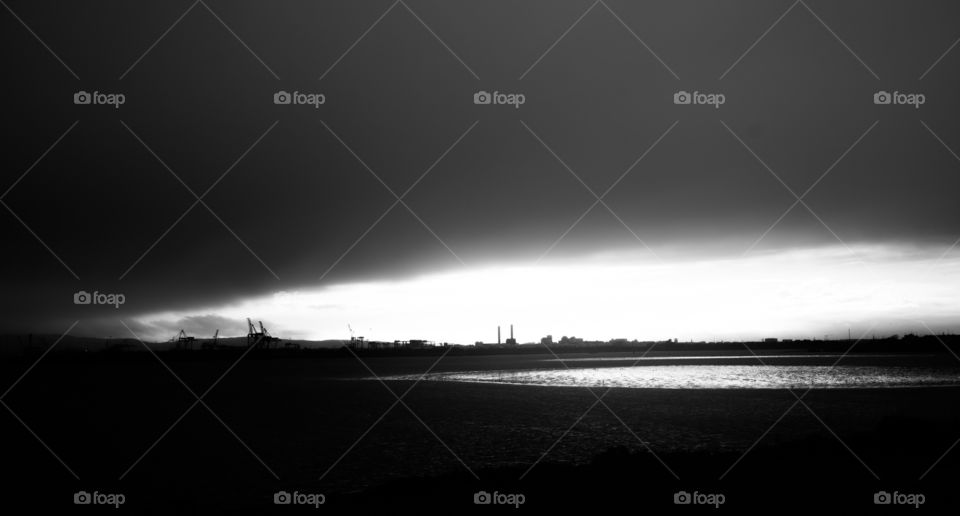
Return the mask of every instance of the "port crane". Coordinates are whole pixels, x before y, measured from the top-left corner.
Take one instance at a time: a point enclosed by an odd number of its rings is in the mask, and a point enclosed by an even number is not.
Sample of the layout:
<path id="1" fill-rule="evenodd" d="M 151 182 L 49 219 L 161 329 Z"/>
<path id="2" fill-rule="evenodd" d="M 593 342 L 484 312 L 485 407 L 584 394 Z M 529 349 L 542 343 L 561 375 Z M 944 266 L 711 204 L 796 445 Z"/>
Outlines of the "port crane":
<path id="1" fill-rule="evenodd" d="M 211 341 L 205 342 L 201 345 L 202 349 L 217 349 L 218 345 L 219 329 L 216 329 Z"/>
<path id="2" fill-rule="evenodd" d="M 247 346 L 254 346 L 266 349 L 268 349 L 274 345 L 279 344 L 280 339 L 276 337 L 271 336 L 268 331 L 264 326 L 262 321 L 258 321 L 259 327 L 254 324 L 252 320 L 248 318 L 248 325 Z"/>
<path id="3" fill-rule="evenodd" d="M 182 328 L 177 336 L 176 345 L 176 349 L 185 350 L 191 350 L 193 347 L 195 341 L 195 337 L 188 336 Z"/>

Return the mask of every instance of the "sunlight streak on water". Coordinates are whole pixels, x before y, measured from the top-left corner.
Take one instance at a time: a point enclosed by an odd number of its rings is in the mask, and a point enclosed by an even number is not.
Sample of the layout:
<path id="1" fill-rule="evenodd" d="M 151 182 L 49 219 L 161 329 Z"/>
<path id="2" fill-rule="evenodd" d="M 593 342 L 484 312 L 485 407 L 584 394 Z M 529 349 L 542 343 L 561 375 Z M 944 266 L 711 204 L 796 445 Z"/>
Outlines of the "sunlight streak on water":
<path id="1" fill-rule="evenodd" d="M 748 355 L 678 355 L 656 356 L 617 356 L 611 357 L 599 356 L 568 358 L 555 358 L 543 359 L 547 362 L 596 362 L 619 361 L 642 363 L 648 361 L 697 361 L 708 360 L 712 361 L 733 360 L 752 360 L 750 361 L 793 359 L 816 359 L 821 358 L 834 359 L 838 358 L 838 354 L 822 354 L 806 353 L 804 354 L 783 354 L 761 355 L 754 354 Z M 861 358 L 901 358 L 903 354 L 858 354 L 854 357 Z M 932 354 L 919 355 L 914 353 L 913 357 L 926 357 L 937 356 Z"/>
<path id="2" fill-rule="evenodd" d="M 444 373 L 434 373 L 426 376 L 424 380 L 512 384 L 542 386 L 562 386 L 685 389 L 805 389 L 908 387 L 960 385 L 960 370 L 940 368 L 843 366 L 838 367 L 793 365 L 788 366 L 740 365 L 682 365 L 674 366 L 613 367 L 533 370 L 508 370 Z M 419 375 L 389 377 L 394 380 L 416 380 Z"/>

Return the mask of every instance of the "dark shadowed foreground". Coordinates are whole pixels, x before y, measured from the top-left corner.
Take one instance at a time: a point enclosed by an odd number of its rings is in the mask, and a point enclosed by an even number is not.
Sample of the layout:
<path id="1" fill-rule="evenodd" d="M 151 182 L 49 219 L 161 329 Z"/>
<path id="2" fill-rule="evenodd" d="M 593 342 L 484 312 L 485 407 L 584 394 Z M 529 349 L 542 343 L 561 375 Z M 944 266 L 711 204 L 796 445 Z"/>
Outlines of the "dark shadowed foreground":
<path id="1" fill-rule="evenodd" d="M 847 507 L 873 510 L 874 492 L 924 493 L 926 507 L 954 505 L 952 485 L 960 470 L 957 454 L 947 452 L 960 436 L 960 387 L 798 390 L 770 389 L 629 389 L 553 387 L 434 381 L 376 381 L 372 376 L 414 375 L 427 371 L 440 356 L 295 358 L 252 353 L 230 370 L 237 354 L 159 354 L 170 370 L 148 352 L 112 356 L 48 356 L 3 398 L 19 419 L 5 409 L 0 417 L 5 484 L 39 508 L 72 506 L 74 491 L 125 492 L 124 510 L 135 512 L 272 512 L 274 492 L 323 493 L 326 511 L 355 504 L 430 510 L 487 510 L 474 504 L 474 493 L 524 494 L 524 508 L 579 505 L 602 506 L 621 500 L 638 507 L 674 506 L 675 492 L 724 494 L 724 508 L 769 507 Z M 435 372 L 474 371 L 563 367 L 541 355 L 448 356 L 436 363 Z M 898 363 L 959 371 L 951 356 L 904 356 Z M 12 384 L 33 361 L 8 359 L 1 368 L 6 385 Z M 876 359 L 853 355 L 841 362 L 869 367 Z M 570 367 L 603 367 L 604 361 L 569 362 Z M 832 364 L 835 360 L 793 358 L 780 361 Z"/>

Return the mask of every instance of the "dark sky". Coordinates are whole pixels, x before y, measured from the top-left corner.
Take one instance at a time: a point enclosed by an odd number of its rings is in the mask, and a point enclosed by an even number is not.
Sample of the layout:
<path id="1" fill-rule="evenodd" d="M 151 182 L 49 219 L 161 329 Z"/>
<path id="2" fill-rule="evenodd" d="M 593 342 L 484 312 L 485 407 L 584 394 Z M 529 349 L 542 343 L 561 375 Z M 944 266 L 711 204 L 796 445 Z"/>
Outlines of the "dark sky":
<path id="1" fill-rule="evenodd" d="M 284 1 L 70 2 L 7 0 L 14 13 L 0 8 L 4 101 L 2 175 L 3 286 L 1 331 L 58 332 L 92 312 L 71 302 L 75 290 L 125 293 L 121 316 L 215 304 L 270 292 L 373 278 L 400 278 L 413 273 L 495 262 L 533 263 L 595 200 L 588 188 L 600 195 L 675 123 L 674 127 L 607 195 L 603 201 L 649 246 L 674 260 L 742 254 L 796 199 L 736 138 L 740 138 L 798 196 L 830 170 L 803 201 L 846 243 L 906 243 L 945 251 L 960 235 L 960 161 L 946 146 L 959 150 L 960 49 L 944 54 L 960 36 L 960 5 L 948 2 L 702 1 L 422 1 Z M 550 253 L 569 257 L 604 249 L 635 248 L 639 243 L 609 211 L 598 205 Z M 808 210 L 798 205 L 756 249 L 811 246 L 838 241 Z M 74 91 L 123 92 L 127 100 L 121 108 L 73 105 Z M 672 104 L 676 90 L 723 93 L 727 101 L 720 109 Z M 325 93 L 324 106 L 275 106 L 272 93 L 278 90 Z M 872 98 L 877 90 L 924 93 L 924 106 L 876 106 Z M 474 91 L 524 93 L 522 108 L 473 105 Z M 390 213 L 338 263 L 340 257 L 396 200 L 344 143 L 398 196 L 429 170 L 403 200 Z M 214 182 L 204 201 L 171 227 Z M 114 316 L 114 310 L 95 306 L 96 316 Z M 391 11 L 360 39 L 392 4 Z"/>

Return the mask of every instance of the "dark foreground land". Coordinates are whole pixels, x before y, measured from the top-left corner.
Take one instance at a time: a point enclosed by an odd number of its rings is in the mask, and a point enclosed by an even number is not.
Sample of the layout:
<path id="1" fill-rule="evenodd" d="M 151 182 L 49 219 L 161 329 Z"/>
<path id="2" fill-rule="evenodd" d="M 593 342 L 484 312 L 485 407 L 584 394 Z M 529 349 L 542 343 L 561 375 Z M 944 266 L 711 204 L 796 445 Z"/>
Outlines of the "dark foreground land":
<path id="1" fill-rule="evenodd" d="M 640 511 L 713 510 L 709 507 L 673 505 L 675 491 L 724 494 L 723 510 L 757 509 L 788 513 L 805 507 L 833 511 L 842 506 L 866 513 L 911 508 L 873 505 L 875 491 L 925 494 L 923 510 L 959 507 L 960 447 L 950 450 L 960 437 L 960 387 L 813 390 L 809 391 L 613 389 L 542 387 L 444 382 L 374 381 L 368 367 L 378 376 L 425 373 L 436 361 L 436 372 L 560 366 L 541 355 L 438 356 L 378 357 L 327 356 L 291 358 L 254 352 L 237 362 L 238 354 L 198 355 L 159 353 L 161 360 L 145 352 L 106 357 L 48 356 L 17 382 L 33 361 L 5 359 L 0 367 L 8 410 L 0 406 L 0 456 L 3 460 L 3 498 L 23 500 L 30 513 L 71 510 L 112 511 L 112 507 L 74 506 L 73 492 L 124 493 L 124 512 L 170 514 L 313 512 L 315 508 L 273 505 L 275 491 L 325 494 L 324 512 L 361 505 L 429 512 L 486 512 L 507 509 L 473 504 L 476 491 L 525 495 L 521 511 L 549 507 L 601 508 L 619 501 Z M 960 369 L 957 360 L 945 353 L 935 356 L 905 356 L 899 363 Z M 873 358 L 849 356 L 841 362 L 868 366 Z M 833 359 L 789 359 L 796 363 L 833 363 Z M 626 364 L 578 362 L 570 367 Z"/>

